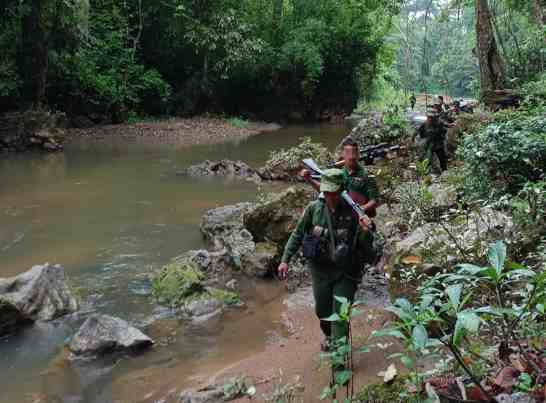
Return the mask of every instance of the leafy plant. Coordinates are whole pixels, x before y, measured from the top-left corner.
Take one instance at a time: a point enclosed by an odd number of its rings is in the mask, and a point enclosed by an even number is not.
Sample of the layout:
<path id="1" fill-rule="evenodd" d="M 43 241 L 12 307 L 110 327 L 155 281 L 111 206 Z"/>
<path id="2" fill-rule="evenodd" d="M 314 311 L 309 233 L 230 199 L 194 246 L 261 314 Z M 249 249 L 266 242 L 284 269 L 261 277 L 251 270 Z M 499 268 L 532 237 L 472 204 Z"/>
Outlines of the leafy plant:
<path id="1" fill-rule="evenodd" d="M 353 378 L 354 374 L 353 361 L 353 345 L 351 331 L 351 319 L 360 313 L 354 308 L 358 303 L 353 303 L 344 297 L 334 296 L 335 300 L 340 304 L 338 312 L 333 313 L 330 317 L 321 319 L 322 320 L 348 328 L 348 335 L 332 341 L 329 353 L 321 353 L 321 358 L 329 360 L 332 372 L 332 378 L 329 386 L 325 387 L 321 392 L 320 399 L 334 398 L 337 403 L 336 394 L 345 387 L 346 391 L 344 402 L 351 403 L 354 393 L 354 389 Z M 360 351 L 367 352 L 367 348 L 363 347 Z"/>
<path id="2" fill-rule="evenodd" d="M 470 355 L 491 370 L 494 362 L 478 353 L 470 339 L 481 340 L 481 344 L 490 344 L 493 337 L 499 344 L 498 352 L 500 360 L 507 359 L 505 355 L 512 345 L 516 347 L 521 361 L 530 368 L 535 368 L 534 358 L 522 346 L 521 341 L 544 315 L 545 307 L 546 274 L 542 272 L 533 272 L 518 264 L 507 261 L 506 245 L 501 241 L 490 245 L 487 255 L 488 265 L 478 266 L 471 264 L 461 264 L 456 272 L 438 275 L 426 282 L 419 290 L 419 301 L 414 304 L 405 299 L 399 299 L 389 310 L 395 314 L 397 318 L 392 327 L 379 332 L 375 332 L 373 336 L 391 336 L 401 339 L 406 347 L 406 352 L 392 357 L 400 359 L 410 372 L 410 379 L 418 392 L 423 389 L 423 374 L 415 364 L 413 356 L 419 361 L 430 354 L 441 354 L 447 350 L 460 368 L 485 397 L 492 398 L 489 391 L 485 389 L 482 382 L 483 374 L 476 371 L 465 357 Z M 534 377 L 540 377 L 540 371 L 533 370 L 529 373 Z"/>
<path id="3" fill-rule="evenodd" d="M 303 403 L 302 393 L 305 389 L 305 386 L 300 381 L 299 377 L 296 377 L 293 382 L 286 382 L 281 369 L 278 377 L 275 382 L 270 393 L 263 396 L 265 403 Z"/>
<path id="4" fill-rule="evenodd" d="M 256 390 L 255 386 L 251 384 L 247 378 L 243 376 L 232 378 L 225 383 L 224 382 L 223 388 L 224 400 L 233 400 L 240 397 L 246 396 L 252 398 L 256 394 Z"/>

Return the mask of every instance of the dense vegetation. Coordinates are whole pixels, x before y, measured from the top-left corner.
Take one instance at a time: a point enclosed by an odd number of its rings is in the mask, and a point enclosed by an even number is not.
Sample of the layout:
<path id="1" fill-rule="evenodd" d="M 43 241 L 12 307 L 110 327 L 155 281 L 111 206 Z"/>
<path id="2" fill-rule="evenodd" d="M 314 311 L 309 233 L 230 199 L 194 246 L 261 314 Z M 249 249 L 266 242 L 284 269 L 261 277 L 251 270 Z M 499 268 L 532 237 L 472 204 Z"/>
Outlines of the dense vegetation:
<path id="1" fill-rule="evenodd" d="M 384 70 L 376 81 L 372 99 L 389 97 L 390 103 L 401 98 L 400 92 L 426 92 L 434 94 L 446 94 L 459 97 L 466 96 L 477 96 L 480 88 L 480 71 L 477 54 L 476 7 L 481 2 L 464 0 L 445 1 L 435 0 L 405 0 L 400 14 L 396 19 L 389 40 L 396 52 L 395 63 L 389 68 Z M 537 77 L 546 66 L 544 4 L 541 0 L 492 0 L 485 3 L 489 6 L 491 24 L 499 54 L 503 62 L 505 88 L 516 88 Z"/>
<path id="2" fill-rule="evenodd" d="M 365 92 L 384 61 L 386 33 L 391 29 L 392 16 L 398 12 L 398 1 L 390 0 L 345 1 L 333 0 L 171 0 L 159 2 L 144 2 L 140 0 L 1 0 L 0 5 L 0 45 L 3 55 L 0 61 L 0 111 L 43 105 L 75 115 L 85 115 L 97 121 L 106 120 L 122 121 L 132 114 L 169 114 L 188 115 L 206 112 L 224 112 L 230 114 L 253 114 L 265 117 L 286 117 L 291 113 L 299 117 L 314 118 L 350 111 L 355 106 L 361 91 Z"/>

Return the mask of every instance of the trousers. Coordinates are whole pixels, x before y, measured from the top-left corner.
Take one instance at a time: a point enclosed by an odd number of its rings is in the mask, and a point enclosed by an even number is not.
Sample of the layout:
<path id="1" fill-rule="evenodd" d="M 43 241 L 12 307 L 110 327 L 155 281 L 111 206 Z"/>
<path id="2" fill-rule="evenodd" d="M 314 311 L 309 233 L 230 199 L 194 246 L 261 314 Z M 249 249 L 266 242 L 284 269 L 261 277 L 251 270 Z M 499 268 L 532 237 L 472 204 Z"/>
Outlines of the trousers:
<path id="1" fill-rule="evenodd" d="M 320 326 L 322 331 L 326 337 L 335 340 L 348 336 L 348 324 L 339 322 L 332 322 L 321 320 L 330 316 L 335 312 L 339 313 L 341 305 L 333 296 L 345 297 L 353 303 L 355 294 L 357 290 L 360 279 L 344 274 L 334 267 L 318 267 L 312 264 L 310 268 L 312 282 L 312 286 L 315 304 L 315 312 L 320 321 Z"/>

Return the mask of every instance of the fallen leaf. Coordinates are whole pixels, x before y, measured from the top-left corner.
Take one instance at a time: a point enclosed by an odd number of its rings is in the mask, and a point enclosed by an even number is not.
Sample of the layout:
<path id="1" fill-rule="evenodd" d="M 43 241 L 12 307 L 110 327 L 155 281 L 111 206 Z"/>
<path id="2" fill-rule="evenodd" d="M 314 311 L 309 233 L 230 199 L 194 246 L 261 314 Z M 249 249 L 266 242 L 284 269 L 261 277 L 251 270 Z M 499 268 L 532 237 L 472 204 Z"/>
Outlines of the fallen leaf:
<path id="1" fill-rule="evenodd" d="M 412 265 L 420 264 L 422 263 L 422 259 L 420 256 L 414 255 L 410 255 L 405 257 L 401 260 L 403 264 Z"/>
<path id="2" fill-rule="evenodd" d="M 527 371 L 527 367 L 528 366 L 524 365 L 524 362 L 519 355 L 515 354 L 511 354 L 510 357 L 510 362 L 512 366 L 521 372 L 525 372 Z"/>
<path id="3" fill-rule="evenodd" d="M 378 373 L 378 376 L 383 377 L 384 382 L 387 383 L 391 382 L 397 375 L 397 370 L 395 364 L 390 364 L 386 371 L 382 371 Z"/>
<path id="4" fill-rule="evenodd" d="M 521 372 L 513 367 L 503 367 L 497 374 L 494 381 L 494 384 L 508 391 L 510 391 L 517 382 L 519 376 Z"/>

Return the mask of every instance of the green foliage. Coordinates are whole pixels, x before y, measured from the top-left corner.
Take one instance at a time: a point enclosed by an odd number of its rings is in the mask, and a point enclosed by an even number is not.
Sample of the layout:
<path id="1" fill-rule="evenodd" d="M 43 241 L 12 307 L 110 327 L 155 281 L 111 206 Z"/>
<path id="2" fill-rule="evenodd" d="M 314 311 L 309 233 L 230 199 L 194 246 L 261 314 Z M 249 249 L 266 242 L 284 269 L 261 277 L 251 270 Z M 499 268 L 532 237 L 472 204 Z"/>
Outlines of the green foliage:
<path id="1" fill-rule="evenodd" d="M 283 149 L 271 152 L 268 160 L 265 165 L 266 169 L 274 170 L 281 167 L 286 171 L 297 170 L 301 165 L 301 160 L 312 157 L 319 166 L 325 166 L 333 160 L 333 157 L 329 150 L 320 143 L 314 143 L 310 137 L 303 137 L 299 145 L 288 149 Z"/>
<path id="2" fill-rule="evenodd" d="M 515 194 L 522 189 L 526 182 L 536 180 L 542 173 L 546 172 L 546 118 L 542 116 L 528 118 L 518 117 L 503 123 L 493 123 L 471 137 L 466 137 L 460 151 L 460 155 L 465 164 L 467 180 L 466 184 L 467 192 L 486 198 L 492 191 L 499 192 L 505 192 Z"/>
<path id="3" fill-rule="evenodd" d="M 444 354 L 446 348 L 461 368 L 470 378 L 475 385 L 481 388 L 480 374 L 464 362 L 463 355 L 469 352 L 486 366 L 490 368 L 492 361 L 476 353 L 470 340 L 479 340 L 479 344 L 487 345 L 491 343 L 490 332 L 494 332 L 500 339 L 496 341 L 508 346 L 517 346 L 521 352 L 521 340 L 540 324 L 544 316 L 544 304 L 546 296 L 546 272 L 534 272 L 518 264 L 508 261 L 506 245 L 502 242 L 495 242 L 489 246 L 487 257 L 488 263 L 485 267 L 463 263 L 455 273 L 437 275 L 428 281 L 420 288 L 418 302 L 414 304 L 405 299 L 398 299 L 390 309 L 397 317 L 393 327 L 375 332 L 373 336 L 391 336 L 402 340 L 406 347 L 406 352 L 392 357 L 399 358 L 409 371 L 410 379 L 416 379 L 421 385 L 423 374 L 412 357 L 422 360 L 432 354 Z M 522 388 L 529 387 L 533 382 L 523 378 L 520 382 Z M 523 354 L 520 359 L 527 360 Z"/>
<path id="4" fill-rule="evenodd" d="M 112 116 L 113 120 L 119 122 L 127 120 L 130 111 L 139 111 L 144 98 L 158 99 L 158 105 L 167 101 L 171 91 L 170 85 L 164 81 L 159 73 L 154 69 L 149 69 L 137 61 L 138 39 L 129 35 L 129 20 L 123 15 L 124 10 L 120 7 L 114 7 L 105 11 L 99 10 L 91 15 L 91 28 L 85 42 L 81 46 L 73 59 L 75 64 L 73 74 L 78 83 L 75 89 L 77 97 L 81 99 L 84 109 L 89 110 L 97 109 Z"/>
<path id="5" fill-rule="evenodd" d="M 229 379 L 223 386 L 223 392 L 225 401 L 233 400 L 241 397 L 248 396 L 246 397 L 251 398 L 256 394 L 256 390 L 255 386 L 251 384 L 247 378 L 243 376 L 233 378 Z"/>
<path id="6" fill-rule="evenodd" d="M 249 124 L 249 121 L 242 118 L 237 117 L 233 117 L 228 119 L 229 124 L 234 127 L 240 129 L 248 128 Z"/>

